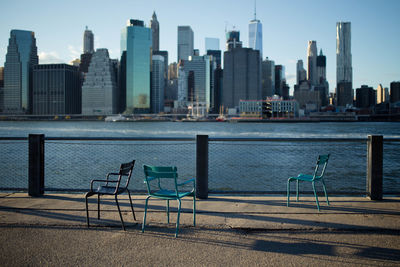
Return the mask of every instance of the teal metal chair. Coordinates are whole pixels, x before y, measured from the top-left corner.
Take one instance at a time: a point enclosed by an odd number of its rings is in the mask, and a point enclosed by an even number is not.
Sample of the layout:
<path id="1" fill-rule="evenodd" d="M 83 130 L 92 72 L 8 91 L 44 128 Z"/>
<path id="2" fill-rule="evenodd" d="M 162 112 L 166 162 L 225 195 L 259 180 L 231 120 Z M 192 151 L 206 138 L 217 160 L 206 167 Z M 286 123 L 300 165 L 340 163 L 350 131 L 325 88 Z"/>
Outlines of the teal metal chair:
<path id="1" fill-rule="evenodd" d="M 151 197 L 166 200 L 167 222 L 169 224 L 169 200 L 178 200 L 178 209 L 176 225 L 175 237 L 178 237 L 179 224 L 181 207 L 181 198 L 188 196 L 193 196 L 193 224 L 195 227 L 196 219 L 195 221 L 196 213 L 196 190 L 195 179 L 191 179 L 183 182 L 184 183 L 178 183 L 178 177 L 177 168 L 174 166 L 155 166 L 143 165 L 144 172 L 145 176 L 145 182 L 147 186 L 148 194 L 145 203 L 145 208 L 142 227 L 142 232 L 144 232 L 146 221 L 147 211 L 148 205 L 148 201 Z M 192 183 L 193 183 L 193 188 L 189 191 L 184 191 L 178 190 L 183 187 L 181 186 Z M 165 187 L 169 184 L 172 189 Z"/>
<path id="2" fill-rule="evenodd" d="M 297 182 L 296 187 L 296 199 L 298 202 L 299 198 L 299 183 L 300 181 L 304 181 L 311 182 L 318 210 L 320 212 L 320 208 L 318 198 L 315 187 L 315 182 L 317 181 L 321 181 L 326 198 L 327 205 L 329 206 L 329 201 L 325 185 L 324 178 L 325 171 L 327 166 L 330 155 L 331 154 L 326 154 L 328 155 L 319 155 L 316 164 L 315 170 L 313 175 L 301 174 L 300 174 L 296 177 L 290 177 L 287 182 L 287 206 L 289 206 L 290 198 L 290 182 L 295 180 Z"/>

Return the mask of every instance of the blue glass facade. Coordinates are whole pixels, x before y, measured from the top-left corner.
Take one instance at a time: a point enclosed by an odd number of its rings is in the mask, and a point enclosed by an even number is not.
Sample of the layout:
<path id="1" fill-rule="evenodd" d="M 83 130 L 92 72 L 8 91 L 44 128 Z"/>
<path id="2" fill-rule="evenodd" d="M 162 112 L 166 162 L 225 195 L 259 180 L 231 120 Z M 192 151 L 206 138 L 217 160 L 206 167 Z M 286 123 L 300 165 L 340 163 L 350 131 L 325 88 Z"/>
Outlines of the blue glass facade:
<path id="1" fill-rule="evenodd" d="M 125 50 L 126 52 L 126 111 L 129 113 L 150 113 L 150 81 L 151 59 L 152 35 L 151 29 L 143 26 L 138 23 L 138 21 L 131 20 L 129 25 L 121 31 L 121 56 Z"/>
<path id="2" fill-rule="evenodd" d="M 10 36 L 6 59 L 4 73 L 4 113 L 31 113 L 32 105 L 32 98 L 31 75 L 33 66 L 38 64 L 38 59 L 36 43 L 34 32 L 21 30 L 13 30 L 10 32 Z"/>

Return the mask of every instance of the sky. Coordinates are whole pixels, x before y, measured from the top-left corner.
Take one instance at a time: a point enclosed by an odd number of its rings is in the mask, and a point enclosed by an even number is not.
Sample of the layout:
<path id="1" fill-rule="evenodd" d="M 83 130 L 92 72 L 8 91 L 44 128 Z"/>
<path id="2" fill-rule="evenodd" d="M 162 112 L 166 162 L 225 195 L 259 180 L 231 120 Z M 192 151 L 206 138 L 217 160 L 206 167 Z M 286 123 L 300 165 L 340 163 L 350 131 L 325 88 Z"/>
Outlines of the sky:
<path id="1" fill-rule="evenodd" d="M 200 1 L 184 0 L 114 0 L 84 0 L 2 0 L 0 19 L 0 66 L 4 66 L 10 32 L 13 29 L 29 30 L 35 32 L 40 64 L 53 63 L 68 63 L 79 57 L 83 49 L 83 33 L 86 26 L 93 31 L 95 38 L 95 48 L 108 48 L 111 58 L 120 58 L 120 33 L 129 18 L 143 20 L 148 27 L 154 10 L 160 24 L 160 49 L 169 51 L 169 63 L 177 61 L 177 25 L 190 25 L 194 32 L 194 46 L 204 55 L 206 37 L 219 38 L 221 51 L 225 51 L 225 31 L 238 30 L 244 47 L 248 47 L 248 25 L 250 20 L 254 18 L 254 0 L 204 0 Z M 390 82 L 400 80 L 400 0 L 256 0 L 256 15 L 263 25 L 263 56 L 275 61 L 276 65 L 285 65 L 286 77 L 292 93 L 295 82 L 296 64 L 297 60 L 302 59 L 306 69 L 308 40 L 317 41 L 318 54 L 321 48 L 327 59 L 327 78 L 331 92 L 334 92 L 336 81 L 336 23 L 340 21 L 351 22 L 353 74 L 353 87 L 358 88 L 362 85 L 390 87 Z"/>

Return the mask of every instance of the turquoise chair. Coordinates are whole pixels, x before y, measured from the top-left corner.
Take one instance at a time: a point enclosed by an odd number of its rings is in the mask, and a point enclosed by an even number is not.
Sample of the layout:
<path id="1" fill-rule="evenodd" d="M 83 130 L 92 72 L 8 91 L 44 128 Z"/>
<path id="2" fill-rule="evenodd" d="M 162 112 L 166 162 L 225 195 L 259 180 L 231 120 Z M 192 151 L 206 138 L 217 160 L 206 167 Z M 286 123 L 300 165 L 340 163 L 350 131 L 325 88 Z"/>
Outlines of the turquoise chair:
<path id="1" fill-rule="evenodd" d="M 196 205 L 196 190 L 195 179 L 191 179 L 186 181 L 182 183 L 178 183 L 178 177 L 177 168 L 174 166 L 155 166 L 143 165 L 144 172 L 145 176 L 145 182 L 147 186 L 148 194 L 145 203 L 145 208 L 142 227 L 142 232 L 144 232 L 146 221 L 147 210 L 148 204 L 148 200 L 152 197 L 166 200 L 167 222 L 169 224 L 169 200 L 178 200 L 178 209 L 176 225 L 175 237 L 178 237 L 179 224 L 181 207 L 181 198 L 188 196 L 193 196 L 193 224 L 195 227 Z M 188 183 L 193 183 L 193 188 L 189 191 L 182 191 L 178 189 L 183 185 L 190 184 Z M 166 189 L 164 186 L 168 184 L 173 187 L 171 189 Z M 168 179 L 170 182 L 168 183 Z"/>
<path id="2" fill-rule="evenodd" d="M 330 154 L 326 154 L 328 155 L 319 155 L 316 164 L 315 170 L 313 175 L 300 174 L 296 177 L 291 177 L 288 179 L 287 186 L 287 206 L 289 206 L 290 198 L 290 182 L 296 180 L 297 183 L 296 188 L 296 194 L 297 202 L 299 199 L 299 181 L 304 181 L 311 182 L 318 210 L 320 212 L 320 208 L 318 198 L 315 187 L 315 182 L 317 181 L 321 181 L 326 198 L 327 203 L 329 206 L 329 202 L 327 193 L 323 177 L 324 177 L 324 175 Z"/>

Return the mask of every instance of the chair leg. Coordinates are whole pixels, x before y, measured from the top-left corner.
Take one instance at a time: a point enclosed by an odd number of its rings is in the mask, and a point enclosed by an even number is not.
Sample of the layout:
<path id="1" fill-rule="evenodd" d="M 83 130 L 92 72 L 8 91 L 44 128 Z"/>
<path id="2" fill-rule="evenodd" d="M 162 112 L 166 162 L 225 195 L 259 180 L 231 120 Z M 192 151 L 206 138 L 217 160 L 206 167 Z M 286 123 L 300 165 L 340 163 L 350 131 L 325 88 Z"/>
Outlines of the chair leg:
<path id="1" fill-rule="evenodd" d="M 169 215 L 169 210 L 170 212 L 169 205 L 169 200 L 166 200 L 167 204 L 166 209 L 167 217 L 167 221 L 168 225 L 170 221 L 169 218 L 170 218 Z"/>
<path id="2" fill-rule="evenodd" d="M 148 205 L 148 201 L 150 197 L 151 196 L 148 196 L 145 201 L 145 206 L 143 220 L 142 229 L 142 233 L 144 232 L 146 221 L 147 209 Z"/>
<path id="3" fill-rule="evenodd" d="M 196 226 L 196 196 L 194 193 L 193 198 L 193 225 Z"/>
<path id="4" fill-rule="evenodd" d="M 326 189 L 325 184 L 323 179 L 321 179 L 323 187 L 323 188 L 325 195 L 327 204 L 329 207 L 330 202 L 329 204 L 329 201 Z"/>
<path id="5" fill-rule="evenodd" d="M 177 201 L 178 199 L 178 211 L 177 216 L 176 229 L 175 236 L 177 239 L 178 235 L 179 227 L 180 215 L 181 205 L 181 201 L 178 197 Z"/>
<path id="6" fill-rule="evenodd" d="M 296 200 L 298 203 L 299 199 L 299 180 L 296 180 Z"/>
<path id="7" fill-rule="evenodd" d="M 121 221 L 123 230 L 125 231 L 126 230 L 125 227 L 123 220 L 123 219 L 119 205 L 117 197 L 117 195 L 115 195 L 115 198 L 117 206 Z"/>
<path id="8" fill-rule="evenodd" d="M 100 221 L 100 194 L 98 194 L 98 218 Z"/>
<path id="9" fill-rule="evenodd" d="M 89 218 L 88 203 L 88 194 L 85 195 L 86 210 L 86 216 L 87 226 L 89 229 Z"/>
<path id="10" fill-rule="evenodd" d="M 320 210 L 320 208 L 317 194 L 315 188 L 315 183 L 313 180 L 312 185 L 313 189 L 315 198 L 316 200 L 316 202 L 317 206 L 319 212 Z"/>
<path id="11" fill-rule="evenodd" d="M 287 182 L 287 207 L 289 207 L 290 199 L 290 185 L 291 179 L 289 178 Z"/>
<path id="12" fill-rule="evenodd" d="M 127 190 L 130 202 L 131 208 L 133 215 L 135 222 L 136 220 L 135 214 L 134 210 L 131 197 L 129 190 Z"/>

